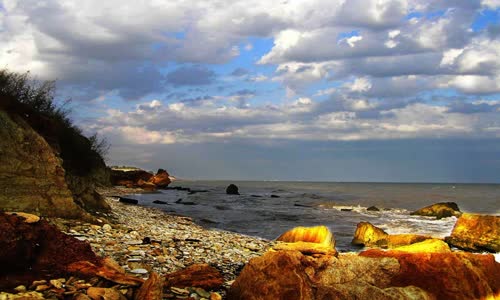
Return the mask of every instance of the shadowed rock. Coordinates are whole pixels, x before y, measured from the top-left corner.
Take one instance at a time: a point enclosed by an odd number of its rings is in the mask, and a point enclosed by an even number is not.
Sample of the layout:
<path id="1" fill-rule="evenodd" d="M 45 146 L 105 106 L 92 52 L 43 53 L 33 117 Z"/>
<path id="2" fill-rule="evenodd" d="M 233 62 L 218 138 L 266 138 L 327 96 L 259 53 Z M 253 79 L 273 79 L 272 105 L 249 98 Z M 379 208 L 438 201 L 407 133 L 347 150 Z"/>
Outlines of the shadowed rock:
<path id="1" fill-rule="evenodd" d="M 239 195 L 238 187 L 236 185 L 232 184 L 230 184 L 226 189 L 226 194 L 235 195 Z"/>

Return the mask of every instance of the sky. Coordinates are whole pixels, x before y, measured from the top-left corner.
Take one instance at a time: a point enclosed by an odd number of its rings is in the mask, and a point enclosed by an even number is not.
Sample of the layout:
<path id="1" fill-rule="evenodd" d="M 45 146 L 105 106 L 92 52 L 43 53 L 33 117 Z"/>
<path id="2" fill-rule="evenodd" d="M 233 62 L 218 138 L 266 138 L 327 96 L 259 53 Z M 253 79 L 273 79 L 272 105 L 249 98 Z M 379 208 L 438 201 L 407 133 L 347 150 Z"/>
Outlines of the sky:
<path id="1" fill-rule="evenodd" d="M 0 67 L 17 72 L 29 72 L 39 80 L 57 80 L 57 100 L 71 99 L 72 119 L 88 135 L 97 133 L 112 145 L 106 161 L 112 165 L 132 165 L 151 170 L 164 168 L 177 177 L 189 179 L 423 182 L 500 182 L 500 0 L 384 0 L 180 1 L 10 0 L 0 0 Z"/>

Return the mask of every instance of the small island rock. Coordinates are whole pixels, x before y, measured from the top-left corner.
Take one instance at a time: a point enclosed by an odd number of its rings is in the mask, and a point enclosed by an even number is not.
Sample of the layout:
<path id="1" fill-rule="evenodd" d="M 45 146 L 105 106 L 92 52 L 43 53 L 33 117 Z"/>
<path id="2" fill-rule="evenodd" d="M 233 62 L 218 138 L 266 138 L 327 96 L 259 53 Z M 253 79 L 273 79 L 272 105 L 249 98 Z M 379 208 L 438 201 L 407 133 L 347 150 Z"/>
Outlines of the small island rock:
<path id="1" fill-rule="evenodd" d="M 441 203 L 437 203 L 420 209 L 411 213 L 411 215 L 415 215 L 428 216 L 436 217 L 438 219 L 454 216 L 459 217 L 461 214 L 460 210 L 457 204 L 453 202 L 443 202 Z"/>
<path id="2" fill-rule="evenodd" d="M 233 195 L 239 195 L 238 187 L 236 185 L 232 184 L 230 184 L 226 189 L 226 194 Z"/>

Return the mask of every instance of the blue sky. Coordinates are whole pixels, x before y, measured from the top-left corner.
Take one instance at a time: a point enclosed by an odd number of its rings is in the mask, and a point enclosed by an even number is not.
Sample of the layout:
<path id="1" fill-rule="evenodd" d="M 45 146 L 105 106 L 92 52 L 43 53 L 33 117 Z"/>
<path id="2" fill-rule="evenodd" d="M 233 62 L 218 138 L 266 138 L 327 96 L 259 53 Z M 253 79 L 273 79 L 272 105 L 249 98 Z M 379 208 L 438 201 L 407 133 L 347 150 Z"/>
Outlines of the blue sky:
<path id="1" fill-rule="evenodd" d="M 98 133 L 112 143 L 108 163 L 134 165 L 148 169 L 165 168 L 178 177 L 206 179 L 461 182 L 500 182 L 500 2 L 496 0 L 471 1 L 397 0 L 306 1 L 292 0 L 273 3 L 266 1 L 141 1 L 52 1 L 0 1 L 0 65 L 13 71 L 30 72 L 41 80 L 57 80 L 59 99 L 72 98 L 73 119 L 88 134 Z"/>

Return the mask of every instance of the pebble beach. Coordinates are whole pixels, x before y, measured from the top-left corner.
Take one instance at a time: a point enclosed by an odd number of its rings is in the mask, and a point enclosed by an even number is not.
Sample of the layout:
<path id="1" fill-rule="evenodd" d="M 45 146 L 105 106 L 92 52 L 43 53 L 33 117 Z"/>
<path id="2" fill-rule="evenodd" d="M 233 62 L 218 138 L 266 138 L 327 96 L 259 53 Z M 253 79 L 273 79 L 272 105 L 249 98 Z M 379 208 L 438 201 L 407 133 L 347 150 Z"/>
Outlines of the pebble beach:
<path id="1" fill-rule="evenodd" d="M 116 187 L 98 190 L 100 194 L 104 196 L 106 201 L 112 208 L 111 212 L 98 215 L 98 221 L 102 221 L 102 225 L 92 224 L 79 221 L 55 218 L 48 220 L 66 233 L 79 240 L 88 242 L 97 256 L 113 258 L 128 274 L 145 279 L 153 272 L 163 275 L 177 271 L 194 264 L 206 263 L 220 271 L 225 281 L 221 289 L 213 292 L 223 297 L 230 286 L 244 266 L 250 259 L 261 255 L 272 245 L 272 241 L 219 230 L 206 229 L 194 223 L 190 217 L 171 215 L 156 209 L 127 204 L 119 202 L 119 196 L 140 192 L 140 189 L 129 189 Z M 187 289 L 174 289 L 171 295 L 166 294 L 164 298 L 184 298 L 203 299 L 203 291 L 196 293 Z M 50 283 L 41 281 L 27 289 L 41 292 L 52 287 Z M 88 283 L 80 281 L 80 285 L 94 286 L 98 283 Z M 0 295 L 0 299 L 12 299 Z M 68 278 L 59 280 L 64 283 Z M 126 289 L 122 292 L 126 294 Z"/>

